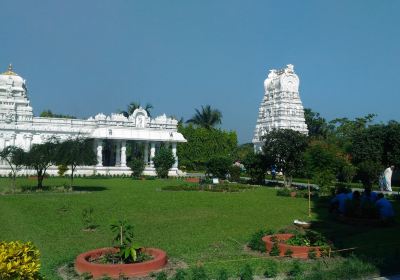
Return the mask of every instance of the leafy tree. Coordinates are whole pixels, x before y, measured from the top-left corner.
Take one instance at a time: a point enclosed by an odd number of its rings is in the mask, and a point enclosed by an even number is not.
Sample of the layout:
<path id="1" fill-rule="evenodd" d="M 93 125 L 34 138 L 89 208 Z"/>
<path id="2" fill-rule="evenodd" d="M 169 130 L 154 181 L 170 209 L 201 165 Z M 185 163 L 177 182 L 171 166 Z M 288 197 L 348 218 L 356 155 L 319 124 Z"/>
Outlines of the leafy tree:
<path id="1" fill-rule="evenodd" d="M 232 131 L 225 131 L 218 129 L 208 129 L 194 126 L 190 124 L 187 126 L 179 126 L 178 131 L 187 139 L 188 143 L 178 143 L 178 155 L 181 166 L 185 166 L 189 170 L 205 170 L 205 164 L 213 157 L 229 157 L 232 161 L 236 158 L 237 138 L 236 132 Z"/>
<path id="2" fill-rule="evenodd" d="M 254 147 L 252 143 L 244 143 L 246 144 L 242 144 L 237 147 L 237 153 L 236 151 L 237 156 L 237 160 L 242 161 L 246 158 L 248 154 L 253 154 L 254 152 Z"/>
<path id="3" fill-rule="evenodd" d="M 54 138 L 49 141 L 42 144 L 36 144 L 32 145 L 30 151 L 26 153 L 24 160 L 24 165 L 35 170 L 37 174 L 37 178 L 38 182 L 37 186 L 39 189 L 43 189 L 43 180 L 47 170 L 52 164 L 56 162 L 58 143 Z"/>
<path id="4" fill-rule="evenodd" d="M 389 121 L 386 127 L 385 128 L 385 137 L 384 148 L 383 163 L 386 167 L 391 165 L 400 166 L 400 123 L 399 123 L 395 121 Z"/>
<path id="5" fill-rule="evenodd" d="M 304 109 L 304 115 L 306 124 L 308 128 L 308 133 L 310 137 L 322 138 L 326 138 L 329 131 L 329 126 L 325 119 L 321 117 L 319 113 L 315 112 L 308 108 Z"/>
<path id="6" fill-rule="evenodd" d="M 126 111 L 121 110 L 120 113 L 122 113 L 125 117 L 129 117 L 136 109 L 142 108 L 146 111 L 149 117 L 151 117 L 151 111 L 154 107 L 150 103 L 146 103 L 146 104 L 144 108 L 141 106 L 140 102 L 131 102 L 128 106 Z"/>
<path id="7" fill-rule="evenodd" d="M 7 147 L 3 149 L 0 153 L 0 159 L 4 160 L 9 166 L 11 170 L 13 185 L 13 189 L 15 192 L 16 184 L 16 179 L 17 173 L 21 170 L 24 165 L 25 152 L 20 148 L 15 146 L 7 146 Z"/>
<path id="8" fill-rule="evenodd" d="M 229 172 L 229 168 L 232 164 L 231 159 L 227 157 L 212 157 L 206 164 L 206 174 L 209 175 L 213 174 L 212 175 L 220 179 L 225 179 L 228 172 Z"/>
<path id="9" fill-rule="evenodd" d="M 83 138 L 77 138 L 73 139 L 69 139 L 63 142 L 58 145 L 57 156 L 54 161 L 58 164 L 68 166 L 71 172 L 70 177 L 70 187 L 72 188 L 73 184 L 74 174 L 76 170 L 77 166 L 88 165 L 95 165 L 97 162 L 97 157 L 93 149 L 93 144 L 92 140 Z"/>
<path id="10" fill-rule="evenodd" d="M 186 123 L 191 123 L 197 126 L 202 127 L 208 129 L 210 129 L 214 127 L 222 122 L 222 114 L 219 110 L 215 109 L 212 109 L 210 105 L 204 105 L 206 106 L 201 106 L 201 111 L 197 109 L 195 109 L 196 113 L 192 118 L 186 121 Z"/>
<path id="11" fill-rule="evenodd" d="M 76 117 L 71 115 L 57 114 L 54 113 L 50 110 L 43 110 L 45 111 L 41 112 L 40 117 L 57 118 L 63 118 L 72 119 L 76 119 Z"/>
<path id="12" fill-rule="evenodd" d="M 261 185 L 265 183 L 265 175 L 267 167 L 271 165 L 266 162 L 264 155 L 260 154 L 249 153 L 243 161 L 243 163 L 246 169 L 246 173 L 250 176 L 252 183 L 259 184 Z"/>
<path id="13" fill-rule="evenodd" d="M 153 159 L 157 175 L 161 178 L 167 178 L 169 169 L 172 167 L 175 162 L 175 159 L 173 155 L 171 150 L 164 147 L 161 147 L 159 151 L 158 151 Z"/>
<path id="14" fill-rule="evenodd" d="M 132 171 L 132 176 L 136 178 L 140 177 L 144 171 L 145 165 L 143 160 L 139 158 L 133 158 L 132 160 L 128 162 L 128 165 Z"/>
<path id="15" fill-rule="evenodd" d="M 290 186 L 293 174 L 301 168 L 303 160 L 303 153 L 307 146 L 307 136 L 302 134 L 299 132 L 289 129 L 280 129 L 278 130 L 274 130 L 265 135 L 263 139 L 264 141 L 263 152 L 268 162 L 271 162 L 275 164 L 278 170 L 281 170 L 284 176 L 285 186 Z"/>

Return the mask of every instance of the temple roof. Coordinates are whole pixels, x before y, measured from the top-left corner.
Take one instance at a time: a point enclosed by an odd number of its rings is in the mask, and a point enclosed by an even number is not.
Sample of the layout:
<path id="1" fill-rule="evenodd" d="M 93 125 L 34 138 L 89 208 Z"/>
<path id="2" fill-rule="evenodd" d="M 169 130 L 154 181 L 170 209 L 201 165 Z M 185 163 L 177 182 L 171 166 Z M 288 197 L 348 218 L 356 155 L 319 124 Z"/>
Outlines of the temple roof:
<path id="1" fill-rule="evenodd" d="M 8 70 L 0 74 L 3 75 L 8 75 L 17 76 L 19 75 L 14 72 L 13 73 L 13 68 L 11 63 L 10 65 L 9 63 Z"/>

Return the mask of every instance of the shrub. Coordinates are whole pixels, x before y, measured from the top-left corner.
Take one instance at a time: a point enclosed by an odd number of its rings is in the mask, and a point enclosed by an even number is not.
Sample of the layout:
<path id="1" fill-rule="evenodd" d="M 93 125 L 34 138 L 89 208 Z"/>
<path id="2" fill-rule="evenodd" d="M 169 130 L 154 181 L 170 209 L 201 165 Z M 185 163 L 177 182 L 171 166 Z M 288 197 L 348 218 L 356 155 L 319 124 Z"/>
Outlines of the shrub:
<path id="1" fill-rule="evenodd" d="M 228 278 L 228 274 L 226 270 L 225 269 L 221 269 L 218 273 L 216 279 L 217 280 L 228 280 L 229 276 Z"/>
<path id="2" fill-rule="evenodd" d="M 287 257 L 291 257 L 293 255 L 293 251 L 291 249 L 287 249 L 284 253 L 285 256 Z"/>
<path id="3" fill-rule="evenodd" d="M 276 196 L 283 196 L 287 197 L 291 196 L 291 192 L 295 190 L 291 190 L 290 188 L 283 187 L 285 188 L 280 188 L 278 189 L 276 194 L 278 195 Z"/>
<path id="4" fill-rule="evenodd" d="M 231 165 L 229 168 L 229 170 L 230 180 L 234 182 L 239 182 L 240 180 L 241 168 L 239 166 L 235 165 Z"/>
<path id="5" fill-rule="evenodd" d="M 259 230 L 253 234 L 252 234 L 248 243 L 249 249 L 250 247 L 253 251 L 254 250 L 262 252 L 266 252 L 266 246 L 264 242 L 261 238 L 267 235 L 272 235 L 274 232 L 271 230 L 267 230 L 261 229 Z"/>
<path id="6" fill-rule="evenodd" d="M 16 241 L 12 241 L 10 242 L 0 242 L 0 279 L 41 279 L 39 272 L 40 267 L 39 252 L 36 248 L 31 242 L 23 243 Z"/>
<path id="7" fill-rule="evenodd" d="M 276 240 L 273 244 L 273 245 L 270 252 L 269 251 L 270 256 L 279 256 L 280 254 L 280 250 L 278 246 L 278 242 Z"/>
<path id="8" fill-rule="evenodd" d="M 314 249 L 309 250 L 308 254 L 308 258 L 311 259 L 316 259 L 317 257 L 317 253 L 316 249 L 312 248 Z"/>
<path id="9" fill-rule="evenodd" d="M 87 207 L 89 208 L 84 208 L 82 212 L 82 220 L 84 227 L 85 230 L 94 230 L 97 226 L 94 221 L 94 219 L 93 215 L 94 209 L 91 207 Z"/>
<path id="10" fill-rule="evenodd" d="M 241 270 L 239 275 L 240 279 L 241 280 L 252 280 L 253 278 L 253 271 L 250 265 L 248 264 L 246 264 Z"/>
<path id="11" fill-rule="evenodd" d="M 141 176 L 144 170 L 145 166 L 144 161 L 141 159 L 137 158 L 133 158 L 128 164 L 129 167 L 132 171 L 132 176 L 137 178 Z"/>
<path id="12" fill-rule="evenodd" d="M 69 169 L 66 165 L 62 164 L 60 166 L 59 164 L 57 168 L 58 168 L 57 174 L 60 176 L 64 176 L 64 175 Z"/>
<path id="13" fill-rule="evenodd" d="M 197 267 L 193 267 L 191 273 L 191 279 L 194 280 L 205 280 L 209 279 L 205 270 L 203 266 L 195 266 Z"/>
<path id="14" fill-rule="evenodd" d="M 167 178 L 169 169 L 172 167 L 175 162 L 175 159 L 173 155 L 171 150 L 164 147 L 162 147 L 158 152 L 153 159 L 153 160 L 158 177 L 163 178 Z"/>
<path id="15" fill-rule="evenodd" d="M 272 260 L 268 260 L 266 264 L 266 268 L 264 272 L 264 276 L 268 278 L 275 278 L 278 274 L 278 266 L 276 262 L 277 261 Z"/>
<path id="16" fill-rule="evenodd" d="M 220 179 L 225 179 L 228 172 L 231 164 L 231 160 L 227 157 L 220 156 L 218 157 L 214 157 L 207 161 L 206 166 L 206 174 L 210 175 L 211 173 L 213 177 L 216 177 Z"/>

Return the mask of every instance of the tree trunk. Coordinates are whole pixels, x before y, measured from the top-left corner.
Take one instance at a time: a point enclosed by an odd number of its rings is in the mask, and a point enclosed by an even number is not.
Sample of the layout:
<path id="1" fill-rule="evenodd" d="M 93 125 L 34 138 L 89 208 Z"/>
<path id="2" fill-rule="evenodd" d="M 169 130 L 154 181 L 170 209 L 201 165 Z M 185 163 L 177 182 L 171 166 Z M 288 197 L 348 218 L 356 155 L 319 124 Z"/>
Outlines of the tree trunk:
<path id="1" fill-rule="evenodd" d="M 14 171 L 13 176 L 13 193 L 15 193 L 16 187 L 16 174 Z"/>
<path id="2" fill-rule="evenodd" d="M 37 172 L 38 185 L 37 186 L 38 189 L 42 189 L 43 187 L 43 176 L 42 172 Z"/>
<path id="3" fill-rule="evenodd" d="M 74 169 L 73 165 L 71 165 L 71 169 L 70 184 L 70 189 L 72 190 L 73 185 L 74 173 L 75 167 Z"/>

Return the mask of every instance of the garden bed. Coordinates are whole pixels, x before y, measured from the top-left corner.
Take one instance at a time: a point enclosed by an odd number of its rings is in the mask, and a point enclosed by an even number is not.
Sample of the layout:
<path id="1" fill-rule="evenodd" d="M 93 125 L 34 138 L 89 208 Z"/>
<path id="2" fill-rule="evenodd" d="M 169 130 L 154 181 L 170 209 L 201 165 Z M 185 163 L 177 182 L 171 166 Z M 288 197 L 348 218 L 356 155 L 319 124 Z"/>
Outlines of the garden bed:
<path id="1" fill-rule="evenodd" d="M 255 188 L 252 186 L 245 185 L 234 183 L 225 183 L 223 184 L 215 184 L 193 185 L 186 184 L 182 185 L 168 186 L 162 187 L 163 192 L 164 191 L 198 191 L 219 192 L 240 192 L 253 189 Z"/>
<path id="2" fill-rule="evenodd" d="M 279 256 L 289 256 L 293 258 L 307 259 L 311 257 L 315 257 L 316 258 L 321 257 L 321 246 L 297 246 L 286 244 L 288 240 L 295 236 L 294 234 L 286 233 L 282 234 L 277 234 L 264 236 L 262 239 L 265 243 L 267 252 L 271 252 L 273 249 L 275 243 L 279 250 Z"/>
<path id="3" fill-rule="evenodd" d="M 162 269 L 167 263 L 167 256 L 165 252 L 159 249 L 153 248 L 146 248 L 144 252 L 152 257 L 152 259 L 144 262 L 128 264 L 103 264 L 91 262 L 91 260 L 95 260 L 107 254 L 115 254 L 120 250 L 116 248 L 102 248 L 83 253 L 78 256 L 75 261 L 75 269 L 79 274 L 90 273 L 95 279 L 106 275 L 117 279 L 121 274 L 128 277 L 135 276 L 145 276 L 152 272 Z"/>

